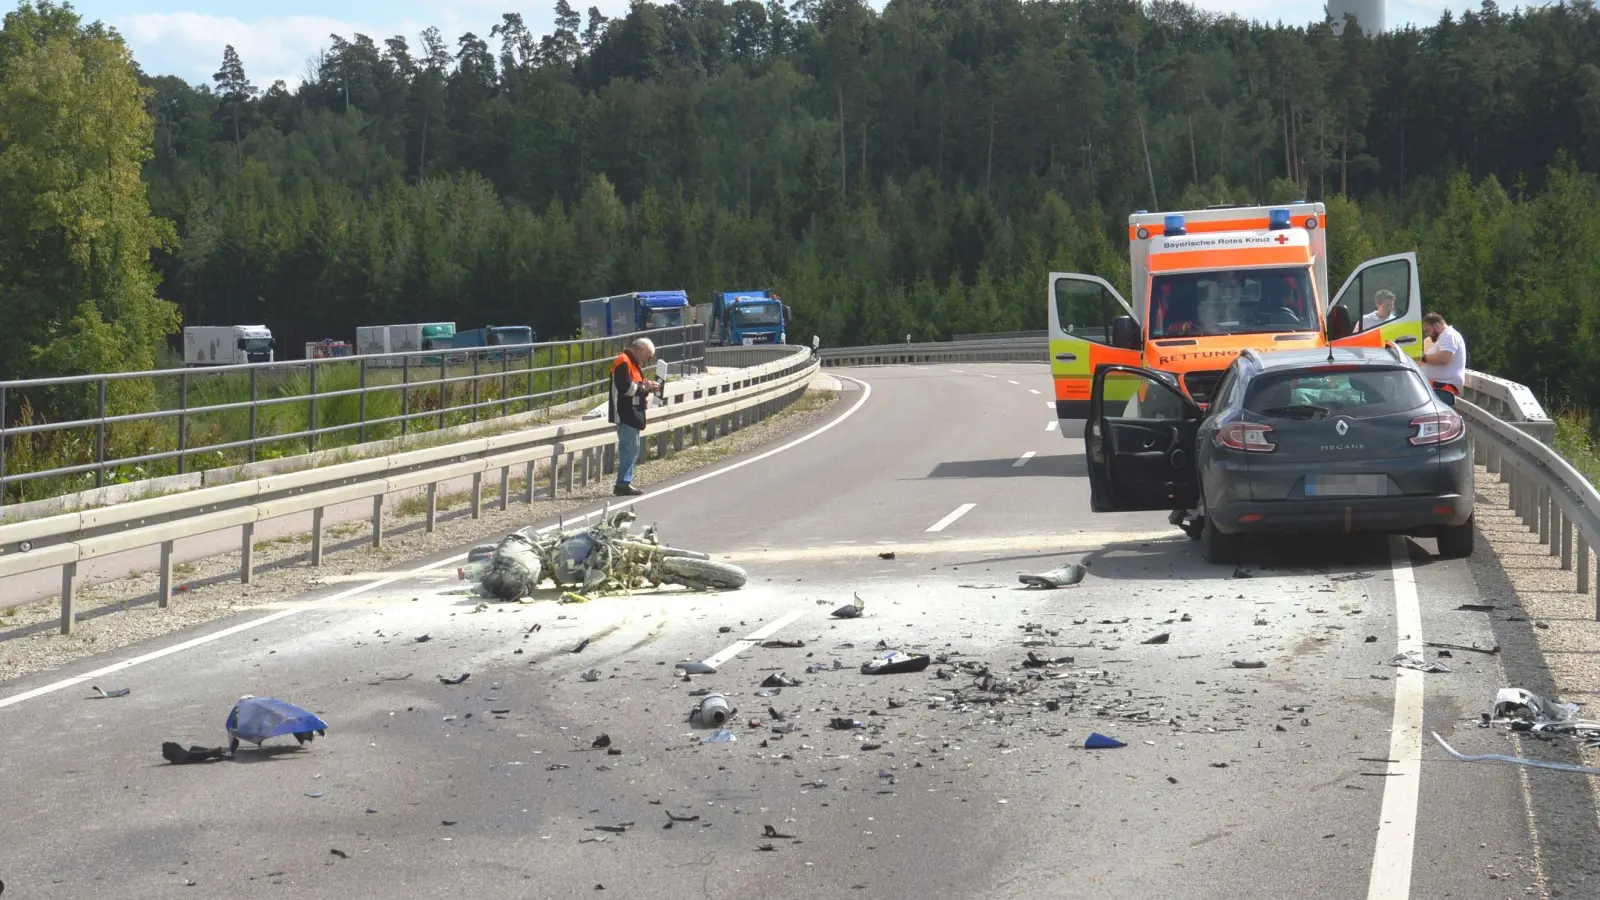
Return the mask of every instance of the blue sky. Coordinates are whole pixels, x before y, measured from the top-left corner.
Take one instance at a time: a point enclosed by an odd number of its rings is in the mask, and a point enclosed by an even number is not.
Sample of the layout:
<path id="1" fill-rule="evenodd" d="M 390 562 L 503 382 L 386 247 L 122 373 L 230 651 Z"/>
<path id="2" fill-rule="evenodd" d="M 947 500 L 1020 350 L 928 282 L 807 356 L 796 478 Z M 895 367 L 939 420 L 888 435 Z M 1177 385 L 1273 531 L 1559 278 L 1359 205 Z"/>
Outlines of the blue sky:
<path id="1" fill-rule="evenodd" d="M 88 20 L 99 19 L 117 28 L 127 39 L 141 65 L 152 74 L 175 74 L 193 82 L 209 81 L 227 44 L 235 45 L 253 82 L 264 87 L 280 77 L 293 86 L 306 73 L 308 61 L 329 44 L 329 35 L 364 33 L 379 41 L 400 33 L 417 45 L 416 35 L 429 24 L 439 27 L 451 45 L 460 34 L 470 30 L 485 38 L 502 13 L 519 10 L 530 27 L 542 34 L 550 28 L 554 0 L 534 5 L 503 0 L 434 0 L 426 3 L 409 0 L 339 0 L 325 3 L 312 0 L 232 0 L 79 0 L 72 5 Z M 1199 7 L 1251 18 L 1301 23 L 1321 18 L 1325 0 L 1200 0 Z M 1388 26 L 1433 24 L 1447 6 L 1455 12 L 1479 6 L 1477 0 L 1388 0 Z M 628 0 L 573 0 L 579 10 L 595 5 L 609 16 L 626 11 Z"/>

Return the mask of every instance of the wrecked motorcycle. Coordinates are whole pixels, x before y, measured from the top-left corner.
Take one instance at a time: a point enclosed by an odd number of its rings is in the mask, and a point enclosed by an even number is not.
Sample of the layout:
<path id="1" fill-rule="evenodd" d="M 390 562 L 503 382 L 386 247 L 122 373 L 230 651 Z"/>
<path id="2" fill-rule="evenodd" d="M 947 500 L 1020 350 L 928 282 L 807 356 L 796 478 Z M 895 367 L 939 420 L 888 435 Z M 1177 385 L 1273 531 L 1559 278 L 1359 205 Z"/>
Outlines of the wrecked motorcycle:
<path id="1" fill-rule="evenodd" d="M 468 566 L 462 570 L 462 578 L 476 578 L 487 594 L 503 600 L 516 600 L 529 595 L 547 578 L 558 588 L 584 591 L 627 590 L 673 583 L 697 590 L 741 588 L 747 581 L 746 573 L 739 567 L 711 560 L 707 554 L 662 545 L 654 524 L 638 535 L 631 533 L 636 514 L 627 510 L 603 517 L 599 524 L 569 532 L 562 526 L 546 536 L 519 530 L 495 545 L 480 545 L 469 554 Z"/>

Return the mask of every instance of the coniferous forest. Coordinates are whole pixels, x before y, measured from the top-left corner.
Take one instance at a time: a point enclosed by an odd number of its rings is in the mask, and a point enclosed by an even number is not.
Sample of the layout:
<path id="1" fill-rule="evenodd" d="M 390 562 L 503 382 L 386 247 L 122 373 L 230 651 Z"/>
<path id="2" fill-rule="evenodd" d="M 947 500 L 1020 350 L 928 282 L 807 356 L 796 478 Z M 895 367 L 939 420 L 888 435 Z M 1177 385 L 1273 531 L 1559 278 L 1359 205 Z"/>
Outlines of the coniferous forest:
<path id="1" fill-rule="evenodd" d="M 210 84 L 143 71 L 114 32 L 52 2 L 23 2 L 0 29 L 0 244 L 0 378 L 148 367 L 170 362 L 169 340 L 182 324 L 268 324 L 286 357 L 310 339 L 352 339 L 357 325 L 453 320 L 461 327 L 528 323 L 546 340 L 575 333 L 579 299 L 622 291 L 684 288 L 700 303 L 715 289 L 774 287 L 796 311 L 801 341 L 816 333 L 829 345 L 1044 327 L 1047 271 L 1086 270 L 1126 285 L 1125 219 L 1129 211 L 1310 198 L 1330 204 L 1334 286 L 1362 258 L 1417 249 L 1426 307 L 1444 312 L 1468 336 L 1472 365 L 1528 383 L 1555 405 L 1600 406 L 1600 15 L 1589 0 L 1506 14 L 1495 6 L 1372 38 L 1328 23 L 1286 28 L 1220 17 L 1168 0 L 889 0 L 880 13 L 856 0 L 635 2 L 621 19 L 556 2 L 554 32 L 536 35 L 513 13 L 485 34 L 332 35 L 297 87 L 252 82 L 251 60 L 220 46 Z"/>

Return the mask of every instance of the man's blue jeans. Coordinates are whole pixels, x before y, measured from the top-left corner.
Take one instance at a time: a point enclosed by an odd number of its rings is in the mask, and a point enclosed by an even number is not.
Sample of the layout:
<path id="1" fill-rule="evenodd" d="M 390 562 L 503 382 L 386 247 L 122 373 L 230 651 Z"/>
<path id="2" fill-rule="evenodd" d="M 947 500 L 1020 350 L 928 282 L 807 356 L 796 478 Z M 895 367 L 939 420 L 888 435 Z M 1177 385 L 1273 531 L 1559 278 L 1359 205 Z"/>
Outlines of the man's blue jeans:
<path id="1" fill-rule="evenodd" d="M 636 463 L 640 452 L 641 436 L 639 429 L 621 423 L 617 424 L 618 444 L 617 475 L 616 485 L 630 485 L 633 479 Z"/>

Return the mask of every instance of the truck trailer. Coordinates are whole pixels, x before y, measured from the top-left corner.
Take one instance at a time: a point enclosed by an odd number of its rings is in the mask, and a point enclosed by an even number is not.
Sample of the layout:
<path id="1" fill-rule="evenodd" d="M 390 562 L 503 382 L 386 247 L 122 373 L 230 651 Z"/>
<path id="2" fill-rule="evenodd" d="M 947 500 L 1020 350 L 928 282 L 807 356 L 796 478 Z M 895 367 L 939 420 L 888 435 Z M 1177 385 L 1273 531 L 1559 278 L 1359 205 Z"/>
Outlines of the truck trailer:
<path id="1" fill-rule="evenodd" d="M 450 339 L 449 347 L 456 350 L 485 347 L 528 345 L 536 343 L 537 336 L 529 326 L 486 326 L 481 328 L 458 332 Z M 505 357 L 512 359 L 526 359 L 532 350 L 525 348 L 502 353 L 498 351 L 485 354 L 484 358 L 498 361 Z M 463 354 L 453 354 L 458 357 Z"/>
<path id="2" fill-rule="evenodd" d="M 429 351 L 447 349 L 456 332 L 454 322 L 394 325 L 361 326 L 356 329 L 356 355 L 429 352 L 428 356 L 418 359 L 409 359 L 411 363 L 439 364 L 442 360 L 441 355 Z M 402 359 L 374 360 L 372 366 L 402 366 Z"/>
<path id="3" fill-rule="evenodd" d="M 687 295 L 683 290 L 635 292 L 580 301 L 580 317 L 584 338 L 609 337 L 650 330 L 683 326 L 689 323 L 689 304 Z"/>

